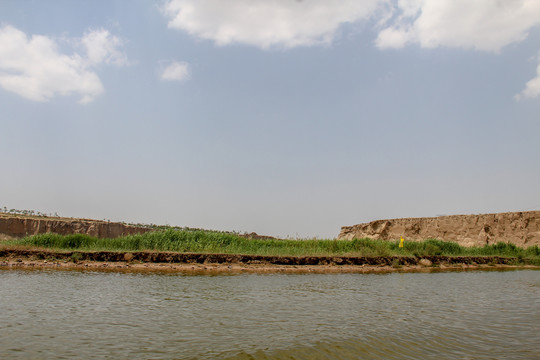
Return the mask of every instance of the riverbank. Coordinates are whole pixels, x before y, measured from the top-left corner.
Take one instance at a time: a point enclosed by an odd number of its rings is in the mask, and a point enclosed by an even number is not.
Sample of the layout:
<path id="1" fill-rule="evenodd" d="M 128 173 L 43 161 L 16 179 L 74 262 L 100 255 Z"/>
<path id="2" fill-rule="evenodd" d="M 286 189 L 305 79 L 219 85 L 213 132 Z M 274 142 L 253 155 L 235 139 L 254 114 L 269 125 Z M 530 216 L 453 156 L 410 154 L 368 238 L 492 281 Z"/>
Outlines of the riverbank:
<path id="1" fill-rule="evenodd" d="M 93 252 L 76 252 L 53 251 L 45 249 L 3 248 L 0 252 L 0 269 L 46 269 L 136 272 L 201 273 L 241 273 L 245 272 L 258 273 L 377 273 L 400 272 L 421 272 L 477 270 L 526 269 L 536 269 L 540 270 L 540 266 L 530 264 L 517 258 L 494 256 L 469 257 L 459 256 L 436 256 L 414 257 L 391 256 L 365 257 L 333 256 L 334 257 L 316 256 L 297 257 L 188 253 L 154 252 L 147 251 L 137 252 L 111 252 L 107 251 Z"/>
<path id="2" fill-rule="evenodd" d="M 514 244 L 519 247 L 540 246 L 540 211 L 521 211 L 515 212 L 484 214 L 458 215 L 449 215 L 433 217 L 376 220 L 371 222 L 342 227 L 338 239 L 370 238 L 384 240 L 394 240 L 403 237 L 412 241 L 420 241 L 430 238 L 442 239 L 453 242 L 465 247 L 480 246 L 502 242 Z"/>
<path id="3" fill-rule="evenodd" d="M 297 257 L 301 258 L 318 257 L 361 257 L 365 258 L 394 257 L 404 258 L 411 257 L 445 256 L 478 257 L 494 256 L 523 259 L 534 265 L 540 265 L 540 250 L 539 246 L 519 247 L 513 244 L 501 242 L 480 247 L 464 247 L 454 242 L 435 239 L 427 239 L 423 241 L 409 241 L 405 239 L 403 244 L 398 241 L 375 240 L 366 238 L 349 240 L 326 239 L 261 239 L 247 238 L 234 234 L 202 230 L 180 229 L 168 229 L 114 238 L 99 238 L 81 234 L 62 235 L 51 233 L 41 234 L 0 242 L 0 246 L 28 248 L 33 249 L 40 248 L 55 251 L 94 252 L 141 252 L 187 254 L 225 254 L 229 256 L 266 256 L 284 258 Z"/>

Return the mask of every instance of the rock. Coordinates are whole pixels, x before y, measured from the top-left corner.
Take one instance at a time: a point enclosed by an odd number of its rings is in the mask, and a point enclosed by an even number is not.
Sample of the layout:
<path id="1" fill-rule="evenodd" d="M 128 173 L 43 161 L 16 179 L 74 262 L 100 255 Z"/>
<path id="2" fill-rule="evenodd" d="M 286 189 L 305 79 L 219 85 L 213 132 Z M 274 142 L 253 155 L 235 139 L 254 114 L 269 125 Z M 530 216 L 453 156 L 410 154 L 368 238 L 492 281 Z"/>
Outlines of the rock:
<path id="1" fill-rule="evenodd" d="M 419 265 L 424 266 L 432 266 L 433 262 L 428 259 L 423 258 L 418 261 L 418 263 Z"/>

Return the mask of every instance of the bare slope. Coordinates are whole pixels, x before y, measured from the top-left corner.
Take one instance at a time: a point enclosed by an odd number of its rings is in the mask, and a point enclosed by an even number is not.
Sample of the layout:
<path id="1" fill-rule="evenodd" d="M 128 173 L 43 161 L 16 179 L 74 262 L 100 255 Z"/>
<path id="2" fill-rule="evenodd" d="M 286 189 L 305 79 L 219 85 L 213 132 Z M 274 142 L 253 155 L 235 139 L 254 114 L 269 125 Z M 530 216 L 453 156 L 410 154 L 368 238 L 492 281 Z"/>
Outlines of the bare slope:
<path id="1" fill-rule="evenodd" d="M 387 240 L 395 240 L 403 236 L 406 240 L 417 241 L 433 238 L 449 241 L 454 241 L 463 246 L 481 246 L 498 242 L 508 242 L 523 247 L 535 245 L 540 245 L 540 211 L 529 211 L 525 212 L 515 212 L 475 215 L 457 215 L 426 218 L 410 218 L 379 220 L 366 223 L 342 227 L 338 239 L 369 238 Z"/>
<path id="2" fill-rule="evenodd" d="M 125 224 L 106 221 L 85 219 L 56 217 L 34 216 L 29 216 L 0 213 L 0 239 L 20 238 L 29 235 L 33 235 L 45 233 L 55 233 L 63 235 L 74 234 L 85 234 L 100 238 L 115 238 L 124 235 L 128 235 L 144 233 L 153 230 L 150 228 L 133 226 Z"/>

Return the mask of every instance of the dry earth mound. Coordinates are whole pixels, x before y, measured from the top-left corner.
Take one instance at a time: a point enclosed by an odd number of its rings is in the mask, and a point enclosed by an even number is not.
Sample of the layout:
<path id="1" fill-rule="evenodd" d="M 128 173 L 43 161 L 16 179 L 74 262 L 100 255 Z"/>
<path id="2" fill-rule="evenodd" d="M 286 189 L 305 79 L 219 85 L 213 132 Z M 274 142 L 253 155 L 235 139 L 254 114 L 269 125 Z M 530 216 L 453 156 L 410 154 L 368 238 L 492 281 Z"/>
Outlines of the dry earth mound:
<path id="1" fill-rule="evenodd" d="M 100 238 L 115 238 L 127 235 L 140 234 L 155 230 L 152 226 L 139 226 L 122 223 L 98 220 L 47 216 L 39 216 L 4 213 L 0 212 L 0 240 L 4 240 L 46 233 L 54 233 L 62 235 L 75 234 L 84 234 Z M 233 233 L 239 236 L 249 239 L 276 239 L 272 236 L 260 235 L 253 232 L 241 234 Z M 196 230 L 209 231 L 202 229 L 195 229 L 191 228 L 190 230 Z"/>
<path id="2" fill-rule="evenodd" d="M 55 233 L 63 235 L 74 234 L 85 234 L 96 237 L 103 238 L 115 238 L 120 236 L 144 233 L 152 230 L 151 228 L 141 227 L 119 223 L 97 220 L 54 217 L 16 215 L 4 213 L 0 213 L 0 239 L 20 238 L 29 235 L 33 235 L 45 233 Z"/>
<path id="3" fill-rule="evenodd" d="M 366 223 L 342 227 L 338 239 L 367 238 L 389 240 L 396 240 L 403 236 L 406 240 L 421 241 L 430 238 L 434 238 L 447 241 L 453 241 L 463 246 L 481 246 L 498 242 L 507 242 L 522 247 L 540 245 L 540 211 L 529 211 L 525 212 L 513 212 L 476 215 L 457 215 L 426 218 L 410 218 L 379 220 Z"/>

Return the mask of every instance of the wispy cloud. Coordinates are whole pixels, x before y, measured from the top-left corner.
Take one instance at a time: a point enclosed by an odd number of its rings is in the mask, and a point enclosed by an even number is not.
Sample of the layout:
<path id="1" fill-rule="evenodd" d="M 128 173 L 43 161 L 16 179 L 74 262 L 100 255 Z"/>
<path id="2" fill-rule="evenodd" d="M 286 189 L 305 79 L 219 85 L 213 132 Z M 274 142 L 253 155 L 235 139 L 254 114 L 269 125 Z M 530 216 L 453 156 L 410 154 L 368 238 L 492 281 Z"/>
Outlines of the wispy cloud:
<path id="1" fill-rule="evenodd" d="M 518 101 L 530 98 L 540 97 L 540 54 L 538 58 L 539 63 L 537 69 L 537 76 L 526 83 L 525 88 L 518 94 L 516 94 L 514 98 Z"/>
<path id="2" fill-rule="evenodd" d="M 90 31 L 81 38 L 72 40 L 76 47 L 81 47 L 85 49 L 85 54 L 73 53 L 68 55 L 59 51 L 58 45 L 53 38 L 41 35 L 28 36 L 22 31 L 10 25 L 5 25 L 0 28 L 0 85 L 4 90 L 12 92 L 33 101 L 47 101 L 56 96 L 64 96 L 78 93 L 80 97 L 79 103 L 88 103 L 104 92 L 103 84 L 93 68 L 97 65 L 103 63 L 110 63 L 122 66 L 128 60 L 121 50 L 122 41 L 105 30 L 101 29 Z"/>
<path id="3" fill-rule="evenodd" d="M 190 78 L 190 68 L 188 63 L 175 61 L 171 63 L 166 67 L 163 70 L 160 75 L 162 80 L 173 81 L 184 81 Z"/>
<path id="4" fill-rule="evenodd" d="M 94 65 L 102 63 L 111 64 L 122 66 L 128 64 L 126 53 L 122 52 L 123 42 L 120 38 L 113 35 L 107 30 L 103 29 L 96 29 L 86 33 L 80 41 L 86 50 L 88 60 L 90 65 Z"/>

